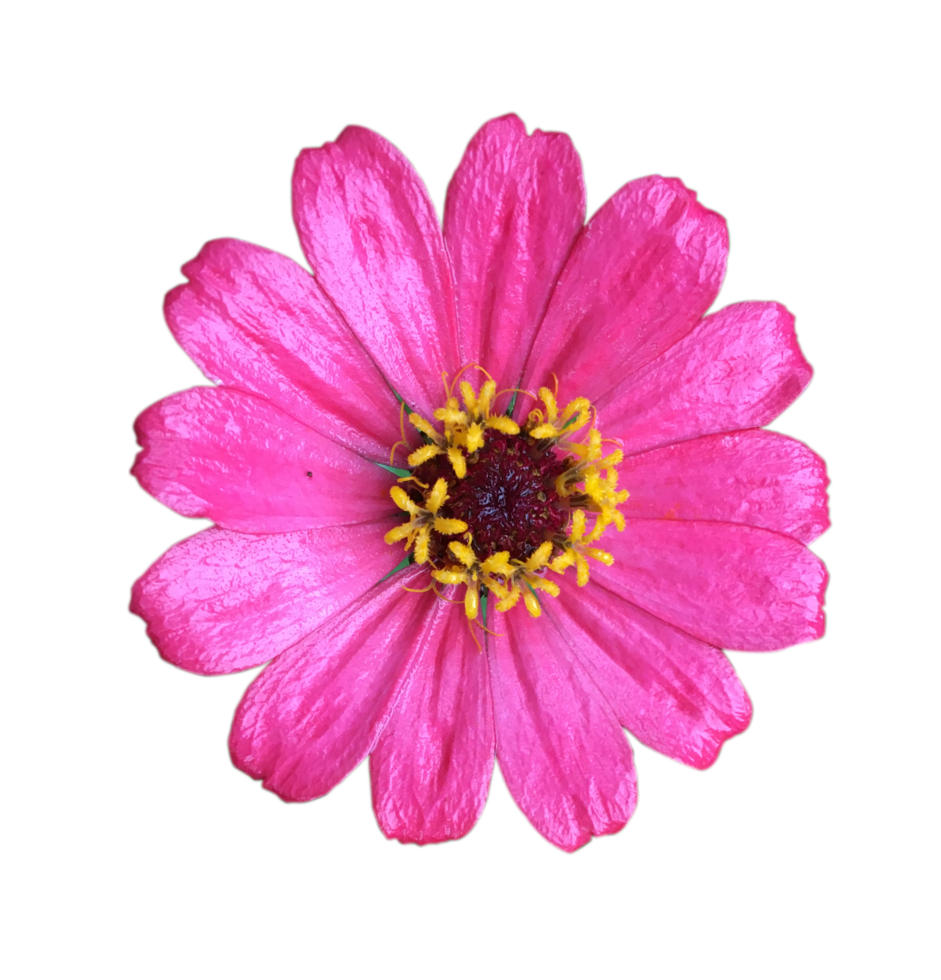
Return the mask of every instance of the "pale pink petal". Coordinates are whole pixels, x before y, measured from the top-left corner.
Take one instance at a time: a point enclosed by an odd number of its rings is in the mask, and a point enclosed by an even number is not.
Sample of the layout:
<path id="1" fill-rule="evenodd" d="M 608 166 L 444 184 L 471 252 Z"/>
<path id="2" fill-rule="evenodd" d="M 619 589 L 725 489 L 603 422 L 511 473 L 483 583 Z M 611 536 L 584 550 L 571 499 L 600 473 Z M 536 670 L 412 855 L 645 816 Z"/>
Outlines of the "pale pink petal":
<path id="1" fill-rule="evenodd" d="M 230 750 L 234 764 L 287 801 L 304 801 L 326 794 L 370 753 L 417 658 L 427 646 L 439 642 L 431 612 L 437 600 L 432 592 L 413 593 L 402 588 L 420 586 L 428 576 L 422 568 L 391 576 L 268 665 L 248 688 L 237 710 L 230 737 Z"/>
<path id="2" fill-rule="evenodd" d="M 392 569 L 401 555 L 384 543 L 383 536 L 389 525 L 385 522 L 280 534 L 248 535 L 211 527 L 173 546 L 133 585 L 131 610 L 147 622 L 147 632 L 163 657 L 171 663 L 199 674 L 222 674 L 257 666 L 276 656 L 351 603 Z"/>
<path id="3" fill-rule="evenodd" d="M 583 229 L 564 268 L 524 373 L 524 387 L 553 386 L 552 373 L 558 376 L 560 397 L 597 399 L 686 335 L 715 300 L 724 275 L 729 240 L 723 217 L 700 206 L 693 193 L 678 180 L 652 176 L 630 182 L 605 203 Z"/>
<path id="4" fill-rule="evenodd" d="M 802 355 L 796 340 L 793 317 L 780 303 L 748 302 L 729 306 L 702 320 L 691 333 L 664 354 L 633 375 L 597 403 L 605 432 L 622 438 L 627 452 L 635 452 L 707 434 L 766 425 L 792 403 L 809 382 L 813 371 Z"/>
<path id="5" fill-rule="evenodd" d="M 182 268 L 190 282 L 171 290 L 165 302 L 165 316 L 175 338 L 211 381 L 259 394 L 295 418 L 359 453 L 388 462 L 389 449 L 400 438 L 396 398 L 376 367 L 310 273 L 283 255 L 238 240 L 220 240 L 207 243 L 197 257 Z"/>
<path id="6" fill-rule="evenodd" d="M 732 433 L 707 436 L 627 457 L 619 468 L 619 486 L 631 492 L 623 511 L 633 518 L 725 521 L 757 526 L 787 534 L 807 544 L 829 527 L 826 487 L 828 483 L 824 461 L 802 443 L 779 434 L 756 428 Z"/>
<path id="7" fill-rule="evenodd" d="M 465 357 L 482 365 L 497 379 L 501 387 L 518 386 L 523 367 L 557 278 L 585 217 L 585 192 L 579 158 L 567 134 L 535 132 L 529 137 L 519 117 L 510 115 L 489 121 L 474 135 L 448 188 L 444 218 L 444 234 L 453 265 L 456 284 L 459 320 Z"/>
<path id="8" fill-rule="evenodd" d="M 493 711 L 486 658 L 474 641 L 462 607 L 438 601 L 428 624 L 436 640 L 421 652 L 406 689 L 399 698 L 370 758 L 374 810 L 384 835 L 405 842 L 427 843 L 461 837 L 473 828 L 486 802 L 494 759 Z"/>
<path id="9" fill-rule="evenodd" d="M 442 403 L 441 371 L 454 372 L 460 364 L 452 275 L 438 220 L 423 183 L 405 157 L 381 136 L 362 127 L 347 127 L 334 143 L 302 151 L 296 162 L 293 185 L 294 215 L 302 246 L 317 278 L 393 387 L 412 408 L 426 413 Z"/>
<path id="10" fill-rule="evenodd" d="M 206 517 L 229 529 L 253 533 L 269 533 L 374 521 L 396 510 L 389 497 L 390 473 L 307 427 L 259 397 L 226 388 L 193 388 L 165 399 L 143 411 L 135 426 L 141 448 L 132 471 L 145 489 L 163 503 L 185 516 Z"/>
<path id="11" fill-rule="evenodd" d="M 804 545 L 790 537 L 756 527 L 718 522 L 645 520 L 628 519 L 625 531 L 606 534 L 601 544 L 616 558 L 612 567 L 592 563 L 592 581 L 714 646 L 742 650 L 773 650 L 820 637 L 824 629 L 823 602 L 827 576 L 823 563 Z"/>
<path id="12" fill-rule="evenodd" d="M 636 801 L 636 781 L 631 750 L 614 714 L 590 676 L 545 616 L 533 619 L 521 608 L 495 617 L 494 629 L 498 635 L 487 637 L 493 690 L 497 757 L 510 792 L 533 826 L 554 844 L 568 851 L 575 850 L 594 837 L 619 831 L 632 814 Z"/>
<path id="13" fill-rule="evenodd" d="M 622 725 L 649 747 L 700 769 L 713 764 L 724 741 L 747 728 L 751 717 L 751 701 L 723 652 L 659 620 L 592 581 L 586 588 L 563 588 L 559 598 L 544 602 L 545 613 L 558 620 L 561 632 L 586 666 Z"/>

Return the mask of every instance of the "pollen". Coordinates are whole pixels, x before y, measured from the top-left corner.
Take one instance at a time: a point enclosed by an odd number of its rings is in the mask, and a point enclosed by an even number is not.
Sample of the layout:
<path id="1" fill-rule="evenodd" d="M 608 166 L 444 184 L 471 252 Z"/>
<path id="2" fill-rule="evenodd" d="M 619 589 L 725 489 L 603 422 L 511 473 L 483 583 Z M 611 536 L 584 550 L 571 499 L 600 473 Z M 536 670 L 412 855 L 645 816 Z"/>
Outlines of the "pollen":
<path id="1" fill-rule="evenodd" d="M 410 473 L 389 490 L 396 505 L 408 518 L 385 535 L 388 544 L 402 541 L 413 562 L 428 566 L 433 587 L 464 587 L 463 604 L 468 621 L 479 619 L 482 597 L 493 594 L 498 611 L 508 611 L 521 603 L 532 616 L 541 616 L 543 597 L 557 597 L 567 569 L 574 567 L 577 587 L 588 584 L 592 560 L 610 566 L 615 558 L 596 544 L 609 529 L 624 531 L 626 521 L 620 509 L 630 495 L 618 486 L 618 468 L 624 452 L 600 435 L 595 408 L 586 398 L 576 397 L 560 409 L 556 391 L 543 386 L 536 395 L 519 389 L 498 392 L 495 381 L 478 365 L 467 365 L 457 377 L 474 368 L 488 378 L 478 389 L 465 379 L 457 387 L 444 376 L 444 403 L 429 420 L 414 412 L 407 417 L 423 444 L 413 449 L 402 434 Z M 523 424 L 496 408 L 499 398 L 513 391 L 534 403 Z"/>

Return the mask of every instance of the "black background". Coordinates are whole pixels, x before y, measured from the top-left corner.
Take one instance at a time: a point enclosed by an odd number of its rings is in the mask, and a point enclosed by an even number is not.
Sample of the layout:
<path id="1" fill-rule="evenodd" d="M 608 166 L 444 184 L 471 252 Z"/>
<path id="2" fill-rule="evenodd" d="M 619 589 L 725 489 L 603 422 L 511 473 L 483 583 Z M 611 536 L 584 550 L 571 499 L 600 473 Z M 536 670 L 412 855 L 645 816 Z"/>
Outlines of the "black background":
<path id="1" fill-rule="evenodd" d="M 571 129 L 586 159 L 594 204 L 623 179 L 652 170 L 683 174 L 709 204 L 729 214 L 735 236 L 731 272 L 722 300 L 750 297 L 782 298 L 798 312 L 804 345 L 820 378 L 776 427 L 803 437 L 833 460 L 840 324 L 827 300 L 833 243 L 825 233 L 833 219 L 812 167 L 802 162 L 797 142 L 782 127 L 655 137 L 628 115 L 528 109 L 529 123 Z M 833 639 L 783 654 L 734 657 L 757 706 L 753 730 L 730 746 L 716 770 L 700 776 L 668 763 L 634 743 L 641 778 L 641 806 L 633 826 L 621 840 L 596 843 L 581 858 L 628 859 L 658 849 L 723 852 L 750 848 L 750 860 L 767 864 L 805 840 L 821 847 L 834 831 L 828 816 L 841 740 L 833 710 L 842 690 Z M 115 417 L 117 467 L 131 450 L 129 437 L 122 451 L 120 437 L 129 417 L 148 400 L 200 379 L 172 345 L 156 316 L 159 293 L 177 279 L 175 268 L 205 237 L 233 232 L 294 253 L 286 212 L 286 175 L 296 144 L 330 137 L 349 115 L 310 111 L 291 130 L 263 131 L 250 125 L 227 132 L 200 130 L 182 122 L 168 127 L 155 154 L 153 176 L 135 191 L 145 232 L 136 240 L 120 330 L 131 368 L 120 386 L 124 410 Z M 138 622 L 128 618 L 122 655 L 127 681 L 143 710 L 135 717 L 141 790 L 151 798 L 160 823 L 211 828 L 229 827 L 246 841 L 272 833 L 299 841 L 309 852 L 338 846 L 356 853 L 402 853 L 373 830 L 362 770 L 328 800 L 308 807 L 283 807 L 227 768 L 222 745 L 232 705 L 250 675 L 212 680 L 187 676 L 157 661 L 142 638 Z M 425 111 L 365 114 L 355 117 L 385 131 L 416 159 L 436 195 L 468 134 L 485 114 L 507 107 L 496 105 L 442 119 Z M 141 495 L 128 480 L 122 529 L 128 580 L 170 542 L 201 525 L 174 518 Z M 496 777 L 491 802 L 482 824 L 468 843 L 424 852 L 466 859 L 481 852 L 554 854 L 525 826 Z M 833 534 L 816 548 L 830 562 Z"/>

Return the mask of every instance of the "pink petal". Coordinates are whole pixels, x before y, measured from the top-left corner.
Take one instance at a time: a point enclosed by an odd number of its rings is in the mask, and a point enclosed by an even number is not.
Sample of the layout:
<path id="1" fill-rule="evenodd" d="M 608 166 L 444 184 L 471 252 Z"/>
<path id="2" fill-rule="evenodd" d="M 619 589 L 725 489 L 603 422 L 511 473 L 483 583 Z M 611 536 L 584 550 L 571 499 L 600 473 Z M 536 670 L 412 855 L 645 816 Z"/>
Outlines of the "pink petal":
<path id="1" fill-rule="evenodd" d="M 518 385 L 524 364 L 556 281 L 585 216 L 585 193 L 580 160 L 567 134 L 535 132 L 529 137 L 519 117 L 510 115 L 489 121 L 474 135 L 448 188 L 444 219 L 444 235 L 454 268 L 459 316 L 465 357 L 484 366 L 505 387 Z"/>
<path id="2" fill-rule="evenodd" d="M 207 529 L 173 546 L 133 586 L 131 610 L 148 622 L 148 634 L 163 657 L 171 663 L 199 674 L 222 674 L 253 667 L 272 659 L 351 603 L 390 571 L 400 556 L 382 541 L 389 523 L 367 524 L 265 535 L 247 535 L 216 528 Z"/>
<path id="3" fill-rule="evenodd" d="M 779 303 L 749 302 L 729 306 L 702 320 L 690 334 L 648 366 L 625 380 L 613 391 L 598 402 L 605 433 L 623 438 L 626 452 L 635 452 L 707 434 L 766 425 L 792 403 L 809 382 L 813 371 L 802 355 L 795 336 L 793 316 Z"/>
<path id="4" fill-rule="evenodd" d="M 626 458 L 620 467 L 619 485 L 631 493 L 623 511 L 634 518 L 725 521 L 752 525 L 787 534 L 807 544 L 829 527 L 826 487 L 828 483 L 824 461 L 806 446 L 781 434 L 755 429 L 714 435 L 675 444 Z"/>
<path id="5" fill-rule="evenodd" d="M 728 242 L 724 218 L 702 207 L 679 180 L 652 176 L 630 182 L 605 203 L 584 228 L 564 268 L 524 373 L 525 387 L 553 386 L 552 373 L 558 375 L 560 399 L 585 396 L 594 401 L 686 335 L 714 301 L 724 276 Z"/>
<path id="6" fill-rule="evenodd" d="M 345 610 L 284 653 L 264 669 L 247 690 L 237 710 L 230 737 L 230 750 L 234 764 L 287 801 L 308 800 L 326 794 L 370 753 L 415 660 L 427 645 L 439 642 L 431 614 L 436 598 L 431 592 L 415 593 L 404 591 L 403 586 L 416 587 L 427 579 L 426 569 L 414 569 L 376 586 Z"/>
<path id="7" fill-rule="evenodd" d="M 166 320 L 179 343 L 206 375 L 216 383 L 258 393 L 296 419 L 360 453 L 387 462 L 390 447 L 400 438 L 396 399 L 376 367 L 310 273 L 283 255 L 237 240 L 217 240 L 205 245 L 198 256 L 182 268 L 190 282 L 169 292 L 165 305 Z"/>
<path id="8" fill-rule="evenodd" d="M 495 636 L 488 636 L 496 731 L 497 757 L 510 792 L 533 826 L 554 844 L 570 852 L 597 836 L 619 831 L 632 814 L 636 801 L 636 780 L 631 751 L 614 714 L 590 676 L 545 616 L 533 620 L 520 609 L 496 617 Z"/>
<path id="9" fill-rule="evenodd" d="M 823 563 L 807 548 L 790 537 L 755 527 L 727 523 L 628 519 L 625 532 L 607 534 L 601 544 L 616 558 L 612 567 L 592 563 L 592 580 L 667 622 L 715 646 L 743 650 L 774 650 L 822 636 L 824 628 L 823 601 L 827 578 Z"/>
<path id="10" fill-rule="evenodd" d="M 254 533 L 266 533 L 359 523 L 377 519 L 396 510 L 388 494 L 392 479 L 386 471 L 301 424 L 260 397 L 225 388 L 193 388 L 162 400 L 141 413 L 135 426 L 141 448 L 132 471 L 145 489 L 163 503 L 185 516 L 206 517 L 229 529 Z"/>
<path id="11" fill-rule="evenodd" d="M 426 843 L 461 837 L 474 826 L 486 802 L 494 759 L 493 711 L 486 658 L 474 642 L 462 608 L 441 601 L 435 606 L 429 627 L 436 640 L 422 651 L 409 681 L 375 747 L 370 760 L 374 808 L 384 835 L 405 842 Z"/>
<path id="12" fill-rule="evenodd" d="M 361 127 L 347 127 L 334 143 L 302 151 L 296 162 L 293 185 L 294 215 L 301 242 L 316 278 L 340 310 L 394 389 L 414 409 L 427 413 L 442 403 L 441 371 L 454 372 L 460 365 L 452 276 L 437 217 L 424 185 L 406 158 L 381 136 Z"/>
<path id="13" fill-rule="evenodd" d="M 618 597 L 593 581 L 587 588 L 563 588 L 558 599 L 546 601 L 543 608 L 560 623 L 561 631 L 591 674 L 623 726 L 648 746 L 699 769 L 713 764 L 724 741 L 747 728 L 751 717 L 751 701 L 723 652 L 675 628 Z"/>

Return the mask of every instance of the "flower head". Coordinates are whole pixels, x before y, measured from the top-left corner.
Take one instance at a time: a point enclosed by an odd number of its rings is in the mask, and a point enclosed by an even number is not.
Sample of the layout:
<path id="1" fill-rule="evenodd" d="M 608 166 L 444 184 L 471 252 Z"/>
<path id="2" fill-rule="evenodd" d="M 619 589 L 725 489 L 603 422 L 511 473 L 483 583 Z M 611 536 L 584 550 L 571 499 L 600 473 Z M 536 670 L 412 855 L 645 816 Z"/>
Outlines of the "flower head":
<path id="1" fill-rule="evenodd" d="M 214 384 L 167 397 L 141 414 L 135 474 L 147 491 L 183 515 L 210 518 L 216 525 L 171 548 L 135 585 L 132 604 L 164 658 L 196 673 L 224 673 L 266 664 L 238 706 L 229 742 L 234 763 L 287 801 L 322 796 L 369 755 L 375 808 L 383 832 L 404 841 L 435 842 L 464 835 L 483 811 L 495 755 L 516 801 L 542 835 L 566 850 L 623 827 L 636 805 L 636 774 L 624 730 L 667 755 L 702 769 L 714 762 L 724 740 L 748 727 L 751 703 L 721 648 L 769 650 L 821 636 L 825 569 L 806 546 L 828 526 L 824 463 L 802 443 L 762 429 L 802 392 L 812 374 L 797 345 L 790 313 L 776 303 L 740 303 L 707 315 L 723 279 L 727 249 L 725 222 L 677 180 L 649 177 L 627 183 L 585 224 L 580 160 L 566 135 L 527 131 L 517 117 L 489 121 L 473 138 L 448 189 L 443 230 L 419 178 L 401 153 L 374 132 L 351 126 L 335 142 L 301 153 L 294 172 L 294 217 L 313 275 L 283 256 L 240 241 L 211 241 L 183 271 L 189 281 L 168 294 L 165 315 L 175 337 Z"/>

